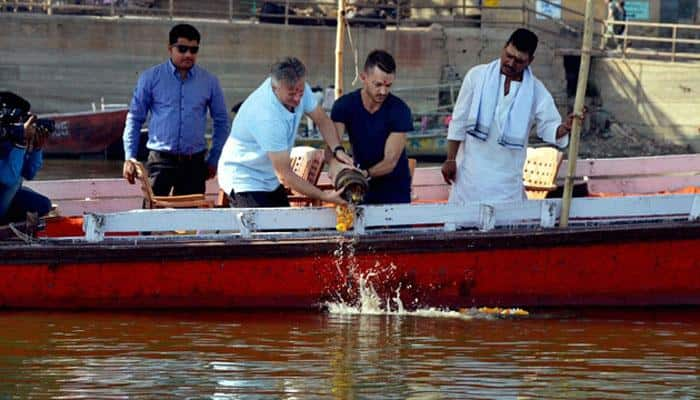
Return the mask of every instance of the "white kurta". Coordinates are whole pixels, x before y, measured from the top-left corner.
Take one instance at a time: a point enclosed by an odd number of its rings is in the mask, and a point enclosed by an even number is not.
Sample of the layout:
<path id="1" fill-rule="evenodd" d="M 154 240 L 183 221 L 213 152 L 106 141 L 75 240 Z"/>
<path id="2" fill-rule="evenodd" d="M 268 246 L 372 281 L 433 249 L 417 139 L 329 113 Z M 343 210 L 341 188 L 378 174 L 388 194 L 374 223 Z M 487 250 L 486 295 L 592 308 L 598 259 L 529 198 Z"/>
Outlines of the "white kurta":
<path id="1" fill-rule="evenodd" d="M 525 199 L 522 171 L 526 157 L 526 147 L 519 149 L 508 148 L 500 145 L 498 141 L 513 101 L 520 87 L 520 83 L 512 81 L 508 95 L 504 95 L 505 76 L 501 74 L 495 116 L 486 140 L 481 140 L 466 133 L 466 121 L 472 101 L 475 85 L 485 74 L 486 65 L 480 65 L 471 69 L 465 78 L 454 108 L 453 117 L 448 130 L 448 139 L 462 141 L 456 158 L 457 168 L 456 178 L 449 197 L 449 202 L 459 204 L 470 202 L 495 201 L 515 201 Z M 564 147 L 568 144 L 568 136 L 556 141 L 556 131 L 561 122 L 561 117 L 550 94 L 539 80 L 535 80 L 533 108 L 530 114 L 528 130 L 535 124 L 538 135 L 544 141 Z"/>

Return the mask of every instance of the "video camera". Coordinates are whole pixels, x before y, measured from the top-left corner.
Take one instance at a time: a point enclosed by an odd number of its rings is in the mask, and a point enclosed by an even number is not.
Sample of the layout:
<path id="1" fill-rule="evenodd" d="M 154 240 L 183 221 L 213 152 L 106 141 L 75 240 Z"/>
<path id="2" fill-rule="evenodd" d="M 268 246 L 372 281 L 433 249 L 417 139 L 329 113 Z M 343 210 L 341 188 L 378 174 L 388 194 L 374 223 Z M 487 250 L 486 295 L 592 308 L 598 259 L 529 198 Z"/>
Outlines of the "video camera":
<path id="1" fill-rule="evenodd" d="M 23 98 L 11 92 L 0 92 L 0 140 L 4 141 L 7 140 L 17 144 L 24 144 L 25 140 L 23 124 L 31 117 L 30 111 L 31 107 L 29 102 Z M 55 122 L 50 119 L 36 119 L 33 124 L 36 129 L 46 135 L 52 134 L 55 130 Z"/>

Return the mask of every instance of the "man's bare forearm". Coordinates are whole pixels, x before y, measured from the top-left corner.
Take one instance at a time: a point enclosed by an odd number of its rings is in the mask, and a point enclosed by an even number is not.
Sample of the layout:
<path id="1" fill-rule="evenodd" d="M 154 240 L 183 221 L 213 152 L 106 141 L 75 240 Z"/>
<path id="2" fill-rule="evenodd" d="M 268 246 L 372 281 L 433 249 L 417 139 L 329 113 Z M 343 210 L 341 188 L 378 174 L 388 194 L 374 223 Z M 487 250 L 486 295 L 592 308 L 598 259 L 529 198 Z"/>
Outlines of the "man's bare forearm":
<path id="1" fill-rule="evenodd" d="M 297 175 L 290 169 L 285 175 L 283 179 L 283 183 L 289 188 L 306 196 L 313 199 L 322 199 L 323 194 L 322 190 L 315 186 L 311 183 L 303 179 Z"/>
<path id="2" fill-rule="evenodd" d="M 396 166 L 398 161 L 398 157 L 389 159 L 385 158 L 376 164 L 367 169 L 369 176 L 373 177 L 377 177 L 386 175 L 392 172 Z"/>
<path id="3" fill-rule="evenodd" d="M 334 149 L 336 147 L 341 144 L 340 138 L 332 121 L 328 118 L 322 118 L 318 124 L 319 130 L 326 143 L 330 149 Z"/>
<path id="4" fill-rule="evenodd" d="M 452 161 L 456 160 L 456 157 L 460 146 L 462 142 L 461 141 L 453 140 L 448 140 L 447 157 L 447 161 Z"/>

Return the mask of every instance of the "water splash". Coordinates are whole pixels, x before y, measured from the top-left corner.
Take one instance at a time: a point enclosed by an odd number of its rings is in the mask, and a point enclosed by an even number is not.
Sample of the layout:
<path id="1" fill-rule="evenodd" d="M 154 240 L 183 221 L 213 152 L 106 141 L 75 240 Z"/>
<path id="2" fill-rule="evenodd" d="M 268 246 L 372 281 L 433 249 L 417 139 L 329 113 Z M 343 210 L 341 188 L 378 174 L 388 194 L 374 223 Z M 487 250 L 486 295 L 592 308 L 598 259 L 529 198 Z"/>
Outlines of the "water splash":
<path id="1" fill-rule="evenodd" d="M 354 305 L 345 301 L 327 302 L 324 305 L 329 314 L 336 315 L 385 315 L 442 318 L 452 318 L 466 320 L 477 318 L 485 319 L 507 316 L 519 316 L 528 315 L 524 311 L 517 309 L 483 308 L 476 308 L 464 309 L 457 311 L 432 307 L 413 310 L 406 310 L 400 297 L 400 287 L 395 290 L 394 296 L 383 301 L 369 280 L 376 273 L 368 273 L 357 278 L 359 297 Z"/>
<path id="2" fill-rule="evenodd" d="M 377 278 L 381 281 L 391 281 L 398 268 L 392 263 L 384 267 L 377 261 L 370 271 L 361 274 L 355 255 L 355 237 L 348 240 L 340 241 L 338 247 L 334 253 L 335 265 L 338 274 L 345 278 L 345 287 L 336 291 L 335 296 L 335 301 L 328 301 L 322 304 L 329 314 L 338 315 L 386 315 L 428 317 L 437 318 L 454 318 L 468 320 L 476 318 L 487 318 L 520 317 L 529 315 L 526 311 L 519 309 L 504 309 L 496 307 L 491 308 L 487 307 L 453 310 L 433 307 L 421 308 L 416 297 L 410 304 L 411 308 L 418 307 L 414 310 L 407 310 L 401 297 L 402 283 L 397 281 L 392 295 L 384 299 L 380 296 L 372 283 L 373 278 Z M 406 289 L 410 292 L 410 283 Z"/>

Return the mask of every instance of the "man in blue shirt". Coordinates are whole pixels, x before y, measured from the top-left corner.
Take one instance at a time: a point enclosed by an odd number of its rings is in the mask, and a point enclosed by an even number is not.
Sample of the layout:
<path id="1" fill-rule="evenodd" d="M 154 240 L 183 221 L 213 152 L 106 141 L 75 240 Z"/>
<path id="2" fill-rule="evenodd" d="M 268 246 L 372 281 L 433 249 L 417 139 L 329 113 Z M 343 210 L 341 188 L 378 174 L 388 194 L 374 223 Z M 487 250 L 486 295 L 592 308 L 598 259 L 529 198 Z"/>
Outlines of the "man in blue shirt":
<path id="1" fill-rule="evenodd" d="M 34 212 L 41 216 L 47 215 L 51 208 L 51 201 L 46 197 L 28 188 L 22 186 L 23 179 L 32 180 L 42 165 L 42 148 L 48 136 L 48 132 L 38 130 L 33 124 L 36 117 L 32 116 L 22 125 L 13 130 L 22 134 L 17 137 L 5 137 L 0 140 L 0 224 L 11 222 L 25 221 L 27 212 Z"/>
<path id="2" fill-rule="evenodd" d="M 169 60 L 145 71 L 139 78 L 128 113 L 123 137 L 125 153 L 123 176 L 131 183 L 135 183 L 135 169 L 133 163 L 137 153 L 141 126 L 151 111 L 147 147 L 149 151 L 147 166 L 153 190 L 155 195 L 178 195 L 205 193 L 205 181 L 214 177 L 223 144 L 226 138 L 229 120 L 222 90 L 216 77 L 195 64 L 200 42 L 200 34 L 192 25 L 180 24 L 172 28 L 169 35 Z M 207 146 L 205 136 L 207 108 L 213 118 L 213 135 L 211 148 L 205 160 Z"/>
<path id="3" fill-rule="evenodd" d="M 336 130 L 340 137 L 347 131 L 352 149 L 353 157 L 369 180 L 369 189 L 364 198 L 365 204 L 410 203 L 410 190 L 411 180 L 405 148 L 406 142 L 406 133 L 413 130 L 411 111 L 403 101 L 389 92 L 395 79 L 396 64 L 392 56 L 384 50 L 374 50 L 367 57 L 363 71 L 360 75 L 363 87 L 336 100 L 331 113 L 331 118 L 335 124 Z"/>
<path id="4" fill-rule="evenodd" d="M 230 197 L 232 207 L 289 207 L 285 186 L 313 199 L 340 204 L 346 203 L 340 196 L 341 191 L 323 191 L 294 173 L 290 164 L 290 153 L 300 121 L 305 114 L 312 119 L 339 161 L 353 165 L 352 160 L 343 150 L 331 121 L 322 109 L 305 80 L 306 68 L 298 58 L 288 57 L 272 65 L 270 76 L 244 101 L 235 118 L 219 162 L 219 185 Z"/>

